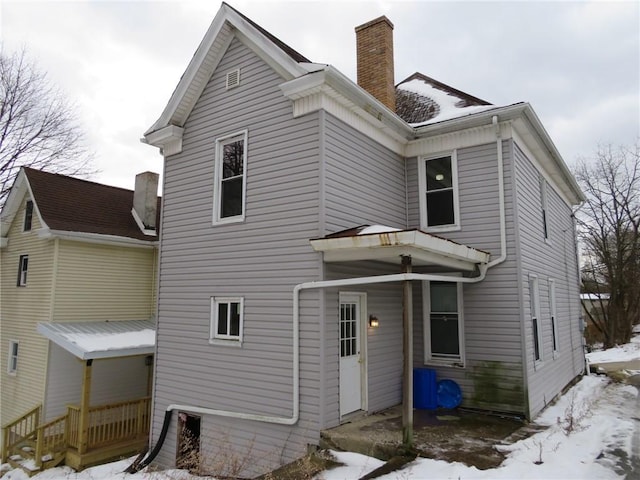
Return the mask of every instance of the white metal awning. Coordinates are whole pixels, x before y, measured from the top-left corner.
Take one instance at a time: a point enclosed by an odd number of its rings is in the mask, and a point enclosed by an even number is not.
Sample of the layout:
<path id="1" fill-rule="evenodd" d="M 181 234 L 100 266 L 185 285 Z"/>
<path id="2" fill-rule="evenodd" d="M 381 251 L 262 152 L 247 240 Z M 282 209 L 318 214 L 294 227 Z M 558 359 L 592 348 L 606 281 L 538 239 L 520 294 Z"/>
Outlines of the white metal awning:
<path id="1" fill-rule="evenodd" d="M 70 322 L 64 323 L 38 323 L 37 331 L 48 339 L 82 360 L 111 358 L 138 355 L 146 355 L 155 353 L 155 346 L 156 326 L 154 320 L 133 320 L 127 321 Z"/>
<path id="2" fill-rule="evenodd" d="M 399 265 L 403 256 L 411 257 L 413 266 L 438 266 L 453 270 L 464 271 L 474 271 L 478 266 L 489 262 L 490 254 L 486 252 L 414 229 L 410 230 L 400 230 L 390 227 L 376 225 L 372 226 L 362 226 L 332 234 L 322 238 L 310 240 L 310 242 L 315 251 L 324 253 L 324 262 L 340 262 L 362 260 L 375 260 Z"/>

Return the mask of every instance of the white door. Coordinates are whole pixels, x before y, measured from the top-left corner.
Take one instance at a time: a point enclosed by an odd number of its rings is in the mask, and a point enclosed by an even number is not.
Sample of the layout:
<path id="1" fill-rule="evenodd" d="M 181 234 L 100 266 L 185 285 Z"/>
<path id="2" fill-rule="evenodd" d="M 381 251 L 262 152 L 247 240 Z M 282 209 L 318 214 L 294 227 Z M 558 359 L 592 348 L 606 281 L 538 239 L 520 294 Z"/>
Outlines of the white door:
<path id="1" fill-rule="evenodd" d="M 340 294 L 339 312 L 340 346 L 340 416 L 362 409 L 362 404 L 360 338 L 361 306 L 359 295 Z"/>

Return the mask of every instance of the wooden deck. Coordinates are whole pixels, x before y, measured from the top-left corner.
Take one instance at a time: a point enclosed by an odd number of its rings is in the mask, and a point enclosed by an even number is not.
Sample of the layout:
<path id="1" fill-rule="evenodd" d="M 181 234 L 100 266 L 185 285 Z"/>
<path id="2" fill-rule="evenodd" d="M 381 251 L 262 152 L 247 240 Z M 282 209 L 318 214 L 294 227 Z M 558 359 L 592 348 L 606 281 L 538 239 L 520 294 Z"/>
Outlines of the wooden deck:
<path id="1" fill-rule="evenodd" d="M 150 398 L 146 397 L 142 399 L 90 407 L 83 412 L 81 406 L 69 405 L 66 414 L 44 424 L 40 424 L 41 406 L 37 407 L 3 428 L 3 461 L 7 461 L 15 467 L 21 467 L 30 474 L 64 463 L 77 470 L 139 452 L 147 446 L 150 417 Z"/>

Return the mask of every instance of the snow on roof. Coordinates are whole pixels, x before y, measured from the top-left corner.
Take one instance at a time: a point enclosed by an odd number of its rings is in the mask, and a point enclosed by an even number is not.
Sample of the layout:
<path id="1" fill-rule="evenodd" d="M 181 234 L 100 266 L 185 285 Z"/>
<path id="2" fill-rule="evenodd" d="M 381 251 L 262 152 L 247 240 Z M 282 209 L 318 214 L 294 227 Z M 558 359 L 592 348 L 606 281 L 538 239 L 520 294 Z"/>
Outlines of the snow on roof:
<path id="1" fill-rule="evenodd" d="M 385 233 L 400 231 L 400 229 L 388 226 L 382 225 L 372 225 L 362 228 L 358 233 L 358 235 Z"/>
<path id="2" fill-rule="evenodd" d="M 37 328 L 38 332 L 82 360 L 152 354 L 155 349 L 155 322 L 151 320 L 133 320 L 127 321 L 70 322 L 66 323 L 40 323 Z"/>
<path id="3" fill-rule="evenodd" d="M 414 127 L 425 125 L 455 118 L 496 108 L 498 108 L 494 105 L 468 105 L 464 102 L 462 102 L 460 97 L 451 93 L 438 88 L 431 84 L 417 78 L 401 84 L 397 87 L 405 91 L 414 93 L 432 102 L 432 117 L 424 121 L 416 122 L 408 122 Z"/>
<path id="4" fill-rule="evenodd" d="M 611 294 L 607 293 L 596 294 L 592 293 L 581 293 L 580 296 L 581 300 L 592 300 L 590 301 L 602 299 L 603 300 L 608 300 Z"/>

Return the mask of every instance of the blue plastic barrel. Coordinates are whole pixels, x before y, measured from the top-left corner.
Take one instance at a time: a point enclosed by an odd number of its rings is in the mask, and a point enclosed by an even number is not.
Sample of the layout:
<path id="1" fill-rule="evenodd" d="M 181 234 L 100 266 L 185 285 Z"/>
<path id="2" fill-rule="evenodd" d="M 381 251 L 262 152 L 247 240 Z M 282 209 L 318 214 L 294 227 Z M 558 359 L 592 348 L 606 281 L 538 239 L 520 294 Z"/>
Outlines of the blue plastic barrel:
<path id="1" fill-rule="evenodd" d="M 414 368 L 413 373 L 413 398 L 414 408 L 419 409 L 435 410 L 438 406 L 436 371 L 432 369 L 420 368 Z"/>

